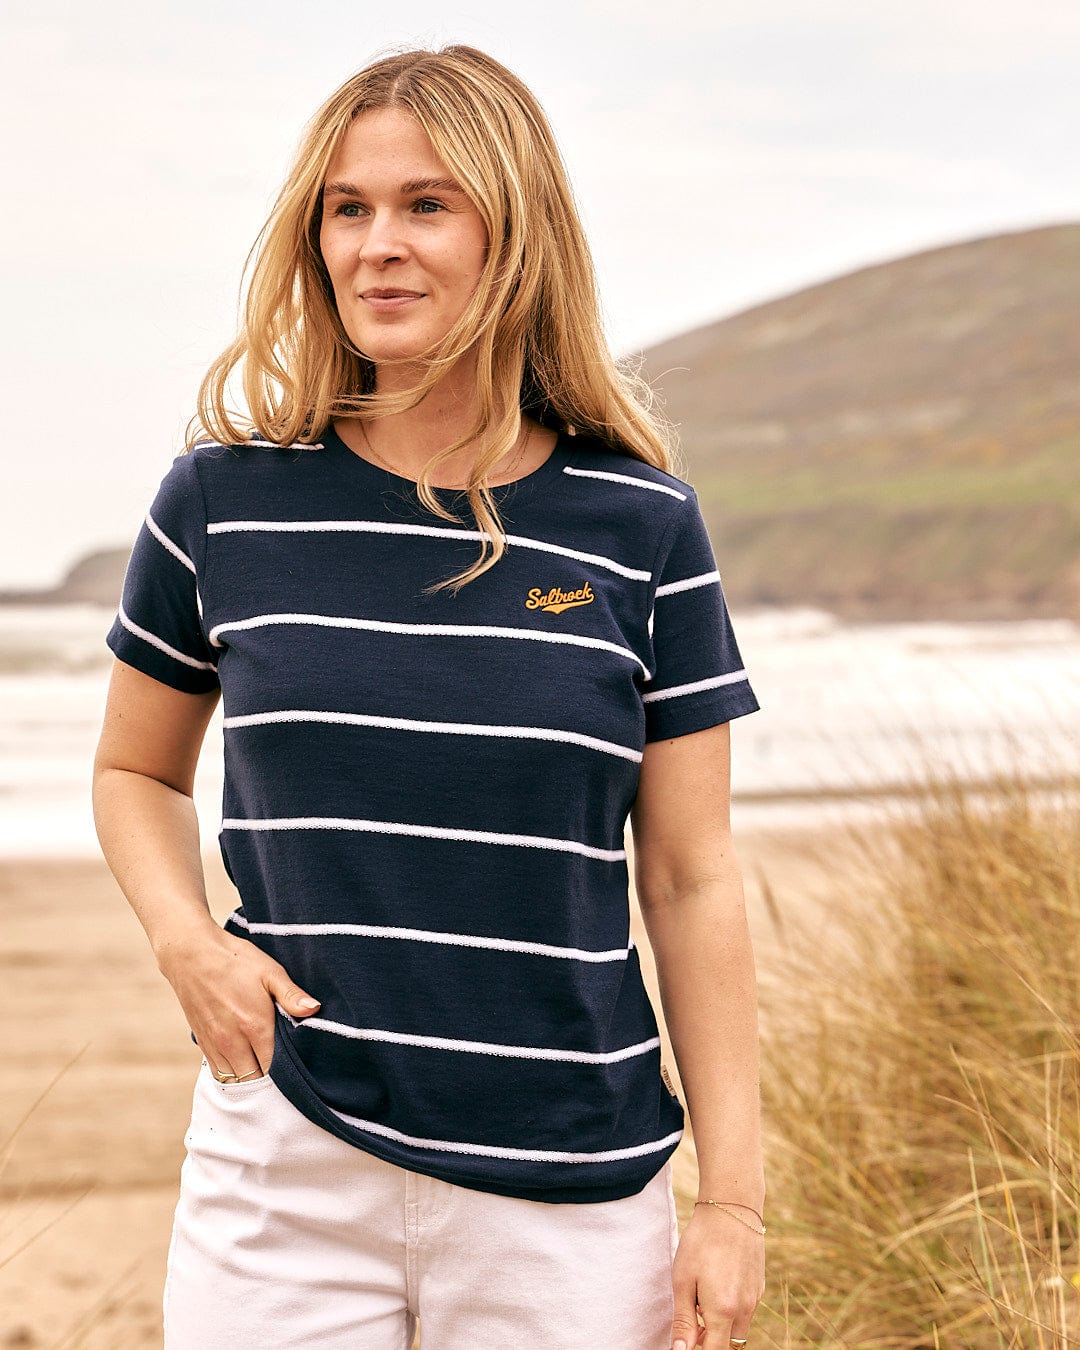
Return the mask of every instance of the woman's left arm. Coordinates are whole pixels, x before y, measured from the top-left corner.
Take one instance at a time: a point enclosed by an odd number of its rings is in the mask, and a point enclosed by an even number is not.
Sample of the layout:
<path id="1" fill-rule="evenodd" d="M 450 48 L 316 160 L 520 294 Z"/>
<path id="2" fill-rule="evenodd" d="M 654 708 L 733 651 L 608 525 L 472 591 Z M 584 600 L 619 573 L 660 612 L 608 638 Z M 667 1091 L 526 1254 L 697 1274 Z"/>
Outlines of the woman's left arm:
<path id="1" fill-rule="evenodd" d="M 698 1161 L 700 1198 L 735 1204 L 734 1214 L 711 1205 L 698 1205 L 683 1232 L 674 1266 L 675 1317 L 673 1339 L 694 1347 L 700 1334 L 694 1305 L 700 1307 L 708 1338 L 703 1344 L 725 1350 L 729 1339 L 744 1337 L 764 1286 L 764 1238 L 754 1231 L 764 1210 L 765 1185 L 761 1141 L 760 1070 L 755 972 L 741 876 L 729 827 L 730 727 L 725 723 L 698 732 L 646 745 L 632 816 L 636 893 L 655 959 L 664 1015 L 686 1099 Z"/>

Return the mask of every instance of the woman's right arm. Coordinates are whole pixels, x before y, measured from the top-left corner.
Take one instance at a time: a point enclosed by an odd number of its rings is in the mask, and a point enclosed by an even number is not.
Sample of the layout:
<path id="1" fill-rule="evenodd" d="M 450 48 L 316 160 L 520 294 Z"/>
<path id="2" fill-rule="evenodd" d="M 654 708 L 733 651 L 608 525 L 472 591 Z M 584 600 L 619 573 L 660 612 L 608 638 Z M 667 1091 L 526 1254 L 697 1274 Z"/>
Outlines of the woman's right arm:
<path id="1" fill-rule="evenodd" d="M 299 1003 L 309 992 L 298 988 L 281 965 L 249 941 L 225 932 L 208 908 L 193 790 L 197 760 L 221 690 L 197 694 L 182 692 L 114 658 L 102 729 L 93 765 L 92 799 L 96 831 L 108 866 L 146 933 L 159 968 L 173 988 L 199 1045 L 213 1068 L 239 1075 L 268 1067 L 273 1050 L 276 1012 L 274 1000 L 295 1017 L 309 1016 L 315 1009 Z"/>

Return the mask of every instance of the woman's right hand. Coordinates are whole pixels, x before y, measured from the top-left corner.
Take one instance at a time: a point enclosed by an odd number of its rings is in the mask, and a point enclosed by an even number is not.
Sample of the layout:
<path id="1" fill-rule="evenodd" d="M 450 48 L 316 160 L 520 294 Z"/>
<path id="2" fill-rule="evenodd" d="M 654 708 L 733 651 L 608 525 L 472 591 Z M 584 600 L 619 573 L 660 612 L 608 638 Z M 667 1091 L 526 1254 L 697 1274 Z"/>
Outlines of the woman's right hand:
<path id="1" fill-rule="evenodd" d="M 266 1074 L 275 1047 L 276 1002 L 294 1017 L 308 1017 L 320 1007 L 318 1000 L 305 1007 L 303 1000 L 312 997 L 297 986 L 283 966 L 250 941 L 233 935 L 216 926 L 193 942 L 172 944 L 158 958 L 159 967 L 175 992 L 192 1031 L 215 1076 L 228 1072 L 241 1078 L 256 1071 Z"/>

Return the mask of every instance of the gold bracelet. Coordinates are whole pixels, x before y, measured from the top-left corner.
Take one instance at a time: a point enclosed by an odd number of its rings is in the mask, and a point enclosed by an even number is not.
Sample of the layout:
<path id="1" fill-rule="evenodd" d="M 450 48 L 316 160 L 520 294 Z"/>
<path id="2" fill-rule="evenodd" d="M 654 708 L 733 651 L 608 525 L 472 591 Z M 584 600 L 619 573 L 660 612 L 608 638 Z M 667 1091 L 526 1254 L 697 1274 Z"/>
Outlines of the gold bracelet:
<path id="1" fill-rule="evenodd" d="M 737 1214 L 731 1213 L 727 1206 L 735 1202 L 718 1202 L 714 1200 L 698 1200 L 694 1204 L 709 1204 L 720 1208 L 731 1217 L 759 1235 L 764 1236 L 767 1230 L 763 1223 L 759 1229 Z M 739 1206 L 745 1208 L 751 1208 L 748 1206 Z"/>
<path id="2" fill-rule="evenodd" d="M 764 1216 L 752 1207 L 742 1202 L 712 1202 L 720 1204 L 732 1206 L 732 1207 L 745 1209 L 754 1215 L 763 1226 L 764 1224 Z"/>

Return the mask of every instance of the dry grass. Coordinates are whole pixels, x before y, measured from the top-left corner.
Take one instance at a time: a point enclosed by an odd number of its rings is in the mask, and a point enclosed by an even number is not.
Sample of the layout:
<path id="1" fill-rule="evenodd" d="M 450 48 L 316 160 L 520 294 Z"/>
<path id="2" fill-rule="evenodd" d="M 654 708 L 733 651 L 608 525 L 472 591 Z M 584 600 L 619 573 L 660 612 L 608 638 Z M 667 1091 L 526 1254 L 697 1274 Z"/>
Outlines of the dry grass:
<path id="1" fill-rule="evenodd" d="M 990 808 L 956 783 L 938 781 L 916 813 L 890 821 L 887 838 L 864 830 L 865 875 L 838 879 L 833 915 L 837 932 L 788 933 L 779 993 L 764 992 L 764 1104 L 768 1142 L 770 1288 L 755 1320 L 755 1339 L 784 1347 L 1061 1347 L 1080 1344 L 1080 1042 L 1080 812 L 1075 805 L 1037 809 L 1030 785 L 1003 781 Z"/>

